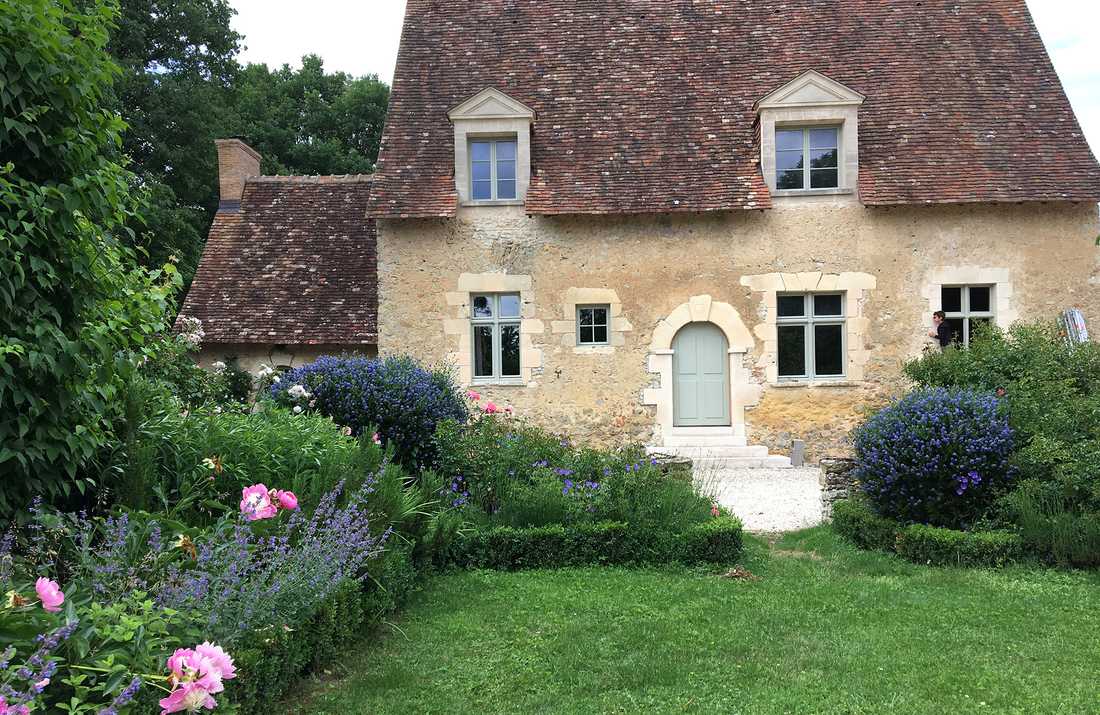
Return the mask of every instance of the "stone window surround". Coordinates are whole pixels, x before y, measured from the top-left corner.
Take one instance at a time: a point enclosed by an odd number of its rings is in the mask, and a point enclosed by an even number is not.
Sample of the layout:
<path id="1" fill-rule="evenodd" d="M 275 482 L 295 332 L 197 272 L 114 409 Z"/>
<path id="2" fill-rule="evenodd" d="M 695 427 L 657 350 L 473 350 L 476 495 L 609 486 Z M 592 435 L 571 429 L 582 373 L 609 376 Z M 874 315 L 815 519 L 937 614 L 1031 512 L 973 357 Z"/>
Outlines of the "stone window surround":
<path id="1" fill-rule="evenodd" d="M 761 99 L 757 105 L 760 125 L 761 169 L 766 183 L 775 197 L 786 197 L 853 194 L 858 190 L 858 111 L 865 98 L 861 95 L 817 72 L 810 70 Z M 838 188 L 789 190 L 777 190 L 775 128 L 808 128 L 826 126 L 839 126 Z"/>
<path id="2" fill-rule="evenodd" d="M 460 205 L 468 206 L 523 205 L 530 184 L 531 170 L 531 126 L 535 118 L 534 111 L 495 88 L 487 88 L 457 106 L 448 113 L 454 129 L 455 183 Z M 474 201 L 471 197 L 471 172 L 469 152 L 470 139 L 504 139 L 513 137 L 517 140 L 516 177 L 516 199 Z"/>
<path id="3" fill-rule="evenodd" d="M 865 291 L 876 290 L 878 280 L 871 274 L 852 272 L 833 274 L 818 272 L 798 273 L 774 273 L 742 276 L 741 284 L 760 294 L 762 322 L 754 327 L 753 332 L 763 343 L 764 347 L 756 366 L 764 370 L 766 383 L 772 386 L 821 386 L 860 383 L 865 379 L 865 368 L 872 354 L 865 344 L 871 321 L 862 315 Z M 842 378 L 819 378 L 811 380 L 780 379 L 778 373 L 777 296 L 781 293 L 844 293 L 846 321 L 846 375 Z"/>
<path id="4" fill-rule="evenodd" d="M 942 291 L 943 286 L 968 285 L 993 285 L 992 306 L 995 324 L 1000 328 L 1006 330 L 1018 319 L 1018 312 L 1014 306 L 1014 286 L 1008 269 L 970 265 L 968 266 L 941 266 L 934 268 L 927 274 L 921 295 L 928 301 L 928 308 L 923 317 L 924 327 L 931 331 L 932 324 L 932 314 L 942 308 Z"/>
<path id="5" fill-rule="evenodd" d="M 572 349 L 576 355 L 602 355 L 613 354 L 616 348 L 625 345 L 626 333 L 633 331 L 633 326 L 622 314 L 622 303 L 615 291 L 611 289 L 571 287 L 565 291 L 562 304 L 562 320 L 551 321 L 551 330 L 556 335 L 560 335 L 561 344 Z M 579 345 L 577 335 L 577 306 L 601 305 L 609 305 L 608 343 L 601 345 Z"/>
<path id="6" fill-rule="evenodd" d="M 452 349 L 448 354 L 449 361 L 456 366 L 460 385 L 469 387 L 473 382 L 473 362 L 472 323 L 470 317 L 470 301 L 472 295 L 487 293 L 519 293 L 521 303 L 520 340 L 520 379 L 488 384 L 479 380 L 478 385 L 534 387 L 534 371 L 542 367 L 542 350 L 534 345 L 532 336 L 544 333 L 545 329 L 542 321 L 535 318 L 535 307 L 531 276 L 496 273 L 473 274 L 465 273 L 459 276 L 455 290 L 445 294 L 447 305 L 454 310 L 454 317 L 443 319 L 443 331 Z"/>
<path id="7" fill-rule="evenodd" d="M 710 295 L 692 296 L 659 322 L 653 332 L 649 349 L 648 372 L 659 375 L 658 384 L 643 391 L 642 404 L 656 407 L 656 420 L 661 436 L 673 435 L 679 429 L 694 428 L 676 428 L 674 418 L 673 377 L 673 340 L 680 329 L 693 322 L 711 322 L 723 331 L 729 344 L 730 375 L 730 416 L 733 433 L 731 444 L 744 447 L 747 443 L 745 408 L 757 405 L 762 392 L 745 363 L 746 355 L 755 349 L 755 341 L 735 308 L 727 303 L 714 301 Z"/>

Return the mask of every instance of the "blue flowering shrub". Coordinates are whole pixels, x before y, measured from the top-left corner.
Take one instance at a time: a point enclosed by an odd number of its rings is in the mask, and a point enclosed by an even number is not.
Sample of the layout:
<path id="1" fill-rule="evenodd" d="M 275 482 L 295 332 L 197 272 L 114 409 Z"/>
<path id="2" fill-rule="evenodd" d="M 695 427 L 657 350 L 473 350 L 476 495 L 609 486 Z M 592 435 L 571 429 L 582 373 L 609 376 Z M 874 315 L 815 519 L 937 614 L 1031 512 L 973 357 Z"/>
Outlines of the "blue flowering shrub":
<path id="1" fill-rule="evenodd" d="M 1020 479 L 1000 502 L 997 517 L 1018 529 L 1032 548 L 1053 561 L 1078 565 L 1100 565 L 1100 343 L 1068 343 L 1058 325 L 1049 322 L 1016 325 L 1006 334 L 997 330 L 979 335 L 967 349 L 930 354 L 905 366 L 907 375 L 919 386 L 979 389 L 1000 394 L 1016 437 L 1012 463 Z"/>
<path id="2" fill-rule="evenodd" d="M 396 460 L 408 468 L 417 470 L 431 466 L 437 458 L 432 438 L 438 425 L 446 420 L 465 422 L 468 418 L 467 406 L 449 370 L 440 368 L 425 368 L 409 357 L 392 356 L 384 358 L 341 357 L 323 357 L 310 364 L 285 373 L 270 389 L 270 396 L 279 404 L 298 412 L 315 412 L 329 417 L 339 425 L 348 427 L 354 436 L 376 430 L 381 442 L 393 447 Z"/>
<path id="3" fill-rule="evenodd" d="M 1009 487 L 1011 474 L 1009 462 L 1013 447 L 1013 432 L 997 397 L 993 394 L 964 389 L 958 390 L 937 388 L 916 391 L 877 413 L 855 431 L 856 478 L 879 514 L 899 521 L 957 528 L 968 526 L 987 514 L 996 497 Z"/>

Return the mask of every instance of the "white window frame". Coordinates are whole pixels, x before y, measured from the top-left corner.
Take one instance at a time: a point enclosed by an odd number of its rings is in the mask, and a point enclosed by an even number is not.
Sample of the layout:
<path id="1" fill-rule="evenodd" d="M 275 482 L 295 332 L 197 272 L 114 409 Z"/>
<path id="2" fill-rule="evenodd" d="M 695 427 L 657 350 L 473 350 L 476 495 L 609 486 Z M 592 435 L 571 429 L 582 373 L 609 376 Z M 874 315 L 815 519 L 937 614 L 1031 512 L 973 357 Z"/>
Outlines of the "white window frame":
<path id="1" fill-rule="evenodd" d="M 848 361 L 847 294 L 841 291 L 824 291 L 820 292 L 781 292 L 777 294 L 776 317 L 776 362 L 779 382 L 845 380 L 848 373 Z M 841 352 L 840 359 L 842 370 L 840 374 L 817 375 L 815 353 L 816 326 L 830 326 L 839 326 L 841 330 Z M 804 373 L 800 375 L 784 375 L 779 372 L 781 347 L 778 334 L 781 327 L 802 326 L 804 331 Z M 839 316 L 814 316 L 814 300 L 815 296 L 839 296 L 841 301 L 841 311 Z M 782 298 L 799 296 L 803 298 L 803 316 L 781 317 L 778 312 L 778 300 Z"/>
<path id="2" fill-rule="evenodd" d="M 519 384 L 523 382 L 523 360 L 522 337 L 519 342 L 519 363 L 517 375 L 502 375 L 503 360 L 501 334 L 504 327 L 514 326 L 518 335 L 522 335 L 522 299 L 520 293 L 513 292 L 493 293 L 470 293 L 471 376 L 473 384 Z M 488 326 L 492 328 L 492 345 L 493 375 L 477 375 L 477 328 Z M 501 298 L 507 296 L 515 297 L 520 306 L 519 315 L 502 318 L 500 308 Z M 474 308 L 475 298 L 484 297 L 489 299 L 492 313 L 491 317 L 479 317 L 475 315 Z"/>
<path id="3" fill-rule="evenodd" d="M 843 137 L 844 133 L 842 124 L 822 124 L 820 125 L 795 125 L 789 126 L 779 125 L 775 127 L 776 136 L 775 161 L 775 183 L 777 191 L 784 192 L 828 191 L 841 189 L 845 184 L 843 160 Z M 837 172 L 837 181 L 836 186 L 828 187 L 812 187 L 812 174 L 814 170 L 811 165 L 810 154 L 811 150 L 810 141 L 812 131 L 824 129 L 836 131 L 837 166 L 833 169 Z M 779 189 L 779 176 L 787 171 L 779 168 L 779 163 L 778 159 L 781 152 L 778 145 L 778 136 L 780 132 L 792 132 L 798 131 L 802 132 L 803 187 L 796 189 Z M 823 171 L 831 169 L 817 169 L 817 171 Z"/>
<path id="4" fill-rule="evenodd" d="M 580 304 L 576 306 L 576 344 L 583 347 L 590 346 L 606 346 L 610 344 L 611 328 L 611 310 L 609 304 Z M 593 315 L 593 337 L 595 337 L 595 327 L 605 327 L 605 339 L 601 341 L 594 340 L 590 341 L 583 341 L 581 331 L 582 326 L 581 313 L 585 310 L 600 310 L 604 311 L 604 323 L 596 322 L 595 313 Z"/>
<path id="5" fill-rule="evenodd" d="M 519 194 L 519 143 L 517 135 L 502 135 L 498 136 L 468 136 L 468 150 L 469 194 L 471 204 L 484 204 L 502 202 L 512 203 L 517 201 Z M 488 144 L 490 148 L 491 197 L 487 199 L 480 199 L 474 198 L 474 175 L 473 166 L 475 162 L 472 148 L 474 144 Z M 499 197 L 497 148 L 499 143 L 511 143 L 514 147 L 515 157 L 512 161 L 515 166 L 514 177 L 512 181 L 514 185 L 514 196 L 503 198 Z"/>
<path id="6" fill-rule="evenodd" d="M 944 312 L 947 319 L 963 319 L 963 338 L 962 347 L 969 347 L 971 336 L 971 319 L 986 319 L 993 325 L 997 325 L 996 314 L 997 299 L 996 294 L 996 286 L 991 284 L 972 283 L 974 284 L 947 284 L 941 285 L 941 307 L 943 290 L 959 288 L 961 293 L 960 301 L 961 311 Z M 989 299 L 990 311 L 971 311 L 970 306 L 970 292 L 971 288 L 987 288 L 989 292 Z"/>

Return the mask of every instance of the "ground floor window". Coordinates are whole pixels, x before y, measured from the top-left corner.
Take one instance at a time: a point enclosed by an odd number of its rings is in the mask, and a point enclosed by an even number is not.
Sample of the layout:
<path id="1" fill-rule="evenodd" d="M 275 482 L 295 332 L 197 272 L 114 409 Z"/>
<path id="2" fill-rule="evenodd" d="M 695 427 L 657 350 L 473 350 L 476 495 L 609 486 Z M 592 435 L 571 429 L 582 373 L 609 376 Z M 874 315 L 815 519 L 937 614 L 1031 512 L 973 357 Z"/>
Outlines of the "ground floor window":
<path id="1" fill-rule="evenodd" d="M 976 324 L 991 325 L 995 319 L 993 296 L 993 286 L 985 286 L 943 286 L 941 290 L 941 306 L 946 315 L 946 323 L 951 327 L 953 343 L 960 346 L 969 346 Z"/>
<path id="2" fill-rule="evenodd" d="M 608 305 L 583 305 L 577 307 L 577 345 L 607 345 L 609 341 L 609 316 L 610 310 Z"/>
<path id="3" fill-rule="evenodd" d="M 777 295 L 778 373 L 780 380 L 823 378 L 837 378 L 845 376 L 846 356 L 845 302 L 843 293 L 804 293 L 800 294 L 781 294 Z"/>
<path id="4" fill-rule="evenodd" d="M 521 301 L 518 293 L 476 294 L 471 297 L 471 318 L 473 361 L 473 377 L 476 382 L 514 381 L 520 379 L 520 347 Z"/>

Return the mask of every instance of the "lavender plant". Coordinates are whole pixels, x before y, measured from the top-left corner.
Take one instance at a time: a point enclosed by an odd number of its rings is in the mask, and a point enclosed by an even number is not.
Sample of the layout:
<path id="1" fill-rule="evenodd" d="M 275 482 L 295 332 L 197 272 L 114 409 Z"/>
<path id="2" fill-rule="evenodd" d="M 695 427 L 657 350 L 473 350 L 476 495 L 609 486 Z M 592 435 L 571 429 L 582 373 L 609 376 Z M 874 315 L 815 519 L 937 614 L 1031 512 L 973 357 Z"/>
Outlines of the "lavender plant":
<path id="1" fill-rule="evenodd" d="M 916 391 L 877 413 L 855 431 L 856 478 L 880 515 L 904 521 L 964 529 L 986 513 L 996 497 L 1011 482 L 1012 472 L 1009 462 L 1013 447 L 1013 432 L 998 398 L 993 393 L 938 388 Z"/>
<path id="2" fill-rule="evenodd" d="M 366 502 L 374 487 L 369 482 L 342 501 L 343 483 L 325 496 L 309 520 L 298 510 L 284 522 L 277 522 L 274 533 L 266 536 L 264 526 L 250 526 L 242 521 L 225 519 L 201 539 L 193 568 L 172 567 L 158 592 L 159 605 L 205 614 L 204 633 L 228 644 L 267 628 L 291 627 L 303 621 L 346 581 L 365 578 L 368 562 L 380 555 L 391 532 L 373 533 Z"/>

